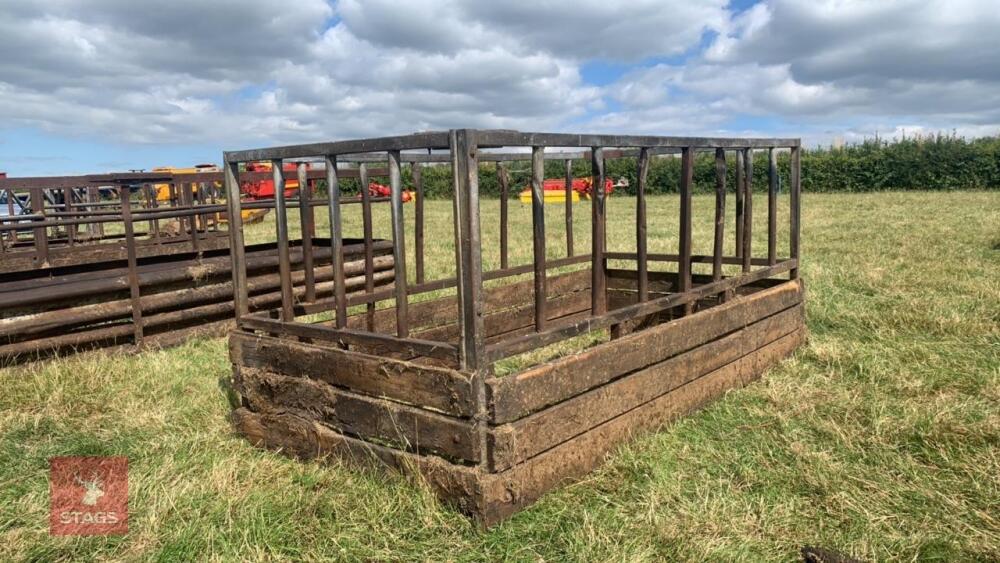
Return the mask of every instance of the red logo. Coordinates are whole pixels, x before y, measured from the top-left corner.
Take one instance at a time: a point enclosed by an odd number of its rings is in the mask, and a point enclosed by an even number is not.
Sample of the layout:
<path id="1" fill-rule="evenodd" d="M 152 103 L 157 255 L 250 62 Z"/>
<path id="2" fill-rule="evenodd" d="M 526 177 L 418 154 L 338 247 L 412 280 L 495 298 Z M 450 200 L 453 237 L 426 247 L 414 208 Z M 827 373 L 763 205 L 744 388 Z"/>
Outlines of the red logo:
<path id="1" fill-rule="evenodd" d="M 69 456 L 50 458 L 50 534 L 55 535 L 122 535 L 128 532 L 128 461 L 126 457 L 96 457 Z"/>

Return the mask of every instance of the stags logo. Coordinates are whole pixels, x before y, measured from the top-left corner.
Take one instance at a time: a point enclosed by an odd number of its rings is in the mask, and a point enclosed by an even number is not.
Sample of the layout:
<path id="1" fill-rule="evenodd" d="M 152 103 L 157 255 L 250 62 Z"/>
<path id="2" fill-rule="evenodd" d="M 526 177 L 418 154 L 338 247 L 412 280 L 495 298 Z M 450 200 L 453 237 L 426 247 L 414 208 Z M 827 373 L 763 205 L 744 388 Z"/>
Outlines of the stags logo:
<path id="1" fill-rule="evenodd" d="M 128 462 L 126 457 L 84 457 L 72 456 L 50 458 L 50 533 L 54 535 L 117 535 L 127 533 L 128 505 Z"/>

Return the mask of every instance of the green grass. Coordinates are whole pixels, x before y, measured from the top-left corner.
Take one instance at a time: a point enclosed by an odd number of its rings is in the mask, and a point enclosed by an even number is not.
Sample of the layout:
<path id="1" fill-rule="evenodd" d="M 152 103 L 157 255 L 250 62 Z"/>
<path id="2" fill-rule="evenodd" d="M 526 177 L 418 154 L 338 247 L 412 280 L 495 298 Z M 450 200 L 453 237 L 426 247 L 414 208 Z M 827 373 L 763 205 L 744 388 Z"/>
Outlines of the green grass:
<path id="1" fill-rule="evenodd" d="M 810 342 L 750 387 L 731 393 L 701 412 L 619 449 L 605 466 L 578 483 L 560 488 L 503 524 L 484 532 L 436 501 L 427 490 L 396 475 L 292 460 L 248 446 L 227 424 L 228 403 L 220 382 L 230 375 L 223 339 L 196 341 L 175 349 L 131 355 L 92 353 L 0 371 L 0 560 L 140 559 L 171 560 L 215 559 L 622 560 L 790 560 L 804 543 L 825 546 L 871 560 L 998 560 L 1000 551 L 1000 192 L 805 195 L 803 246 Z M 59 538 L 47 535 L 47 458 L 73 454 L 129 456 L 131 532 L 125 537 Z M 454 271 L 449 203 L 429 202 L 429 270 L 436 278 Z M 667 196 L 650 201 L 651 252 L 676 248 L 676 199 Z M 631 250 L 631 199 L 611 198 L 612 249 Z M 530 261 L 529 209 L 513 203 L 512 263 Z M 712 199 L 698 196 L 695 202 L 696 252 L 706 252 Z M 496 266 L 495 202 L 484 202 L 484 250 L 489 268 Z M 562 208 L 551 207 L 550 251 L 560 256 Z M 577 248 L 586 248 L 589 232 L 587 207 L 578 206 Z M 756 232 L 763 234 L 763 200 L 758 197 Z M 267 238 L 270 226 L 254 226 L 251 236 Z M 381 209 L 376 234 L 388 235 Z"/>

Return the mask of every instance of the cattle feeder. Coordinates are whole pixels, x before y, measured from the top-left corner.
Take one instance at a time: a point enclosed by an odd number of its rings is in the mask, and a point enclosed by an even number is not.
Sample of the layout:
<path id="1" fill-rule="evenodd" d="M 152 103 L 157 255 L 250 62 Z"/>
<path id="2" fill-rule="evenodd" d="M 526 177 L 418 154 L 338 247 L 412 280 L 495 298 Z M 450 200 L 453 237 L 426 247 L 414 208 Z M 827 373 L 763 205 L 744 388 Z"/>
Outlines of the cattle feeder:
<path id="1" fill-rule="evenodd" d="M 595 469 L 612 449 L 637 432 L 655 428 L 753 380 L 804 342 L 803 286 L 799 276 L 800 140 L 550 134 L 462 129 L 382 138 L 225 152 L 226 189 L 232 196 L 238 188 L 235 175 L 241 161 L 272 160 L 277 170 L 289 159 L 326 160 L 333 279 L 344 278 L 338 159 L 385 163 L 389 176 L 394 286 L 347 296 L 338 282 L 333 296 L 304 305 L 293 303 L 287 263 L 286 215 L 280 197 L 276 208 L 282 303 L 272 311 L 250 312 L 241 228 L 231 227 L 237 321 L 229 341 L 235 385 L 242 402 L 233 412 L 234 426 L 255 444 L 306 458 L 325 457 L 382 465 L 417 474 L 444 499 L 488 526 L 537 500 L 544 492 Z M 415 207 L 413 252 L 408 255 L 400 173 L 405 164 L 417 175 L 424 165 L 452 167 L 455 276 L 424 277 L 423 207 Z M 547 247 L 544 160 L 566 161 L 566 223 L 573 226 L 573 160 L 587 159 L 594 191 L 587 203 L 592 231 L 589 253 L 576 252 L 569 227 L 564 257 L 554 258 Z M 653 158 L 679 158 L 679 215 L 675 253 L 648 252 L 647 225 L 667 218 L 646 216 L 649 166 Z M 606 160 L 623 158 L 636 167 L 635 198 L 615 197 L 634 206 L 634 249 L 607 248 Z M 530 160 L 533 259 L 529 264 L 511 265 L 508 247 L 509 162 Z M 693 248 L 693 175 L 696 152 L 714 162 L 716 179 L 713 235 Z M 485 222 L 480 210 L 480 171 L 496 162 L 501 192 L 499 222 Z M 531 352 L 587 333 L 596 344 L 543 363 L 531 363 Z M 499 227 L 499 270 L 485 268 L 482 231 Z M 754 201 L 766 192 L 766 245 L 753 246 Z M 727 244 L 727 171 L 735 170 L 734 245 Z M 766 158 L 768 185 L 755 195 L 751 181 L 755 155 Z M 788 153 L 787 204 L 780 197 L 779 153 Z M 514 359 L 527 366 L 509 375 L 496 368 Z M 787 214 L 787 238 L 779 242 L 778 213 Z M 230 196 L 229 216 L 240 217 L 239 199 Z M 417 261 L 416 275 L 408 275 L 407 256 Z"/>
<path id="2" fill-rule="evenodd" d="M 0 348 L 0 366 L 100 347 L 124 346 L 133 349 L 177 344 L 194 335 L 223 335 L 231 325 L 234 307 L 229 244 L 220 170 L 185 173 L 162 171 L 51 177 L 0 178 Z M 312 189 L 326 174 L 296 163 L 278 173 L 296 181 L 296 196 L 283 205 L 299 210 L 302 236 L 291 241 L 289 255 L 295 300 L 305 301 L 333 294 L 333 276 L 326 267 L 332 256 L 329 239 L 314 239 L 316 209 L 326 204 Z M 345 257 L 343 287 L 353 293 L 370 282 L 380 287 L 392 282 L 391 242 L 349 239 L 340 242 Z M 244 261 L 251 310 L 270 309 L 280 300 L 277 245 L 264 239 L 245 248 Z M 261 197 L 245 187 L 274 181 L 274 172 L 249 169 L 240 171 L 242 209 L 258 216 L 275 207 L 274 197 Z M 372 201 L 385 202 L 389 199 L 352 196 L 342 202 L 370 208 Z M 338 172 L 343 177 L 379 176 L 385 171 L 348 169 Z"/>

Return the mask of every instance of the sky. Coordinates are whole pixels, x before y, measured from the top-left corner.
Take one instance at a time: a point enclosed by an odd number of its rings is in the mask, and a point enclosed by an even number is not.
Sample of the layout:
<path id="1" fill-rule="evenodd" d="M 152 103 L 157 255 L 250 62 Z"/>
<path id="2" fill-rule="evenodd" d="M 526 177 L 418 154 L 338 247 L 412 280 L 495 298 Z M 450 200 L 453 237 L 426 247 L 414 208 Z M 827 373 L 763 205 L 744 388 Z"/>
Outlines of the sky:
<path id="1" fill-rule="evenodd" d="M 221 161 L 221 151 L 285 144 L 380 136 L 453 128 L 499 128 L 553 132 L 681 135 L 801 137 L 806 145 L 938 132 L 975 136 L 1000 134 L 1000 7 L 995 0 L 629 0 L 508 0 L 501 2 L 462 0 L 173 0 L 154 2 L 127 0 L 0 0 L 0 171 L 19 176 L 106 172 Z"/>

